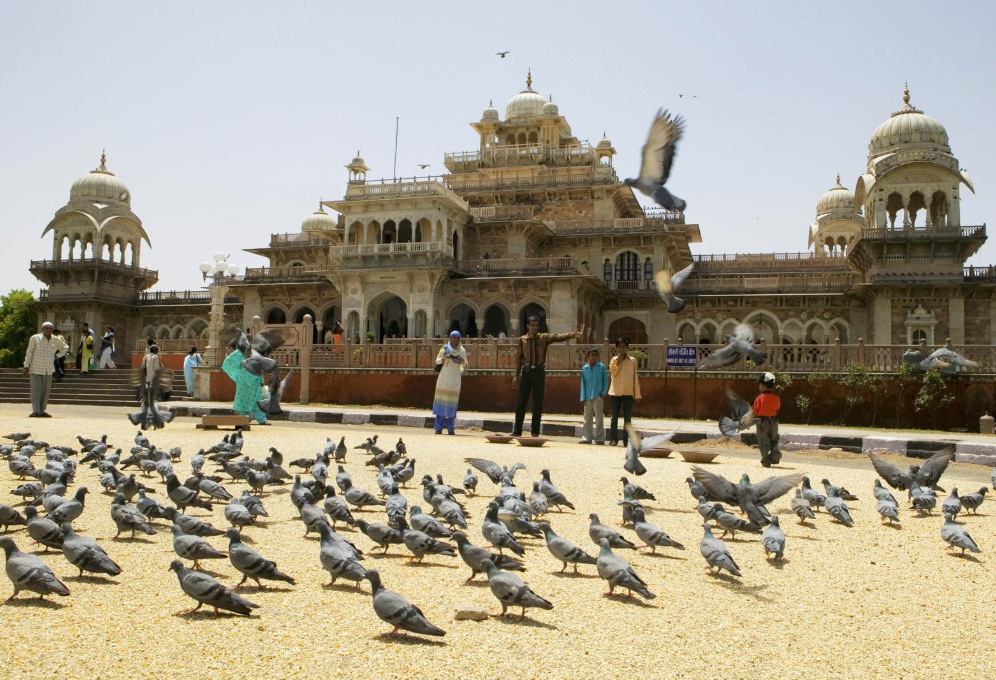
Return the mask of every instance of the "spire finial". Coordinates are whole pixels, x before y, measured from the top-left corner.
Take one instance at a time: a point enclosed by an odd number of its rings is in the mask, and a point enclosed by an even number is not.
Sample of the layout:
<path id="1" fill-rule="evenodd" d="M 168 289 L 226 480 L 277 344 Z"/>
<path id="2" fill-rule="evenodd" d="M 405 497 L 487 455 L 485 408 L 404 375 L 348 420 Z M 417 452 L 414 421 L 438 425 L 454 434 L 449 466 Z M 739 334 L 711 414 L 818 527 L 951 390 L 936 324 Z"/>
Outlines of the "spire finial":
<path id="1" fill-rule="evenodd" d="M 910 94 L 908 86 L 908 83 L 904 83 L 904 89 L 903 100 L 906 105 L 909 105 L 910 99 Z"/>
<path id="2" fill-rule="evenodd" d="M 836 176 L 836 186 L 842 188 L 843 188 L 841 184 L 839 171 Z"/>
<path id="3" fill-rule="evenodd" d="M 105 169 L 106 163 L 106 149 L 102 149 L 101 162 L 101 167 Z"/>
<path id="4" fill-rule="evenodd" d="M 493 99 L 489 99 L 489 108 L 493 108 Z"/>
<path id="5" fill-rule="evenodd" d="M 530 67 L 527 71 L 527 80 L 526 78 L 527 90 L 531 91 L 532 79 L 531 73 L 531 69 Z"/>
<path id="6" fill-rule="evenodd" d="M 322 213 L 324 212 L 323 207 L 323 198 L 320 198 L 318 210 L 318 212 Z"/>

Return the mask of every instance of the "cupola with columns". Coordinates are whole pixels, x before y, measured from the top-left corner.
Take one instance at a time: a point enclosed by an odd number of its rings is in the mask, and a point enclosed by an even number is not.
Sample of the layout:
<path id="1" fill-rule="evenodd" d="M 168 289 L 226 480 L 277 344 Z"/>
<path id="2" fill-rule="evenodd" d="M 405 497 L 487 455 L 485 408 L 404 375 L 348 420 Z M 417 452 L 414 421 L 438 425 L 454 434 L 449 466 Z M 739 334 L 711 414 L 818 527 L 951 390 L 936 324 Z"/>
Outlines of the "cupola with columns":
<path id="1" fill-rule="evenodd" d="M 842 185 L 838 173 L 835 186 L 831 187 L 819 200 L 816 207 L 816 220 L 809 228 L 809 245 L 818 257 L 844 256 L 864 224 L 863 216 L 855 212 L 854 194 Z"/>

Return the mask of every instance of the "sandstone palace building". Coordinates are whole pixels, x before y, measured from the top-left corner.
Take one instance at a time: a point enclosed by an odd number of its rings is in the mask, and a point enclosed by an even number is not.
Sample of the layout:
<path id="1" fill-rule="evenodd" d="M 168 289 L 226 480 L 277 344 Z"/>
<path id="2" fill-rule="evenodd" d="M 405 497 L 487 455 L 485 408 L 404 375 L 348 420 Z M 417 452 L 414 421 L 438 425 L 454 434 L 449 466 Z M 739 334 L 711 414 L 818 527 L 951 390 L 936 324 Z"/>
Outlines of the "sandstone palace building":
<path id="1" fill-rule="evenodd" d="M 213 329 L 230 322 L 298 323 L 310 314 L 317 342 L 335 321 L 343 322 L 348 338 L 439 337 L 455 327 L 471 338 L 524 333 L 525 317 L 536 313 L 551 331 L 581 330 L 589 342 L 629 335 L 638 343 L 716 344 L 740 321 L 752 322 L 770 344 L 872 343 L 878 345 L 930 344 L 992 345 L 996 336 L 996 271 L 964 266 L 987 238 L 981 222 L 966 224 L 960 212 L 960 191 L 975 188 L 955 157 L 942 124 L 911 105 L 908 89 L 899 108 L 872 132 L 864 170 L 847 189 L 839 178 L 817 201 L 807 252 L 692 255 L 689 244 L 702 242 L 701 229 L 684 214 L 645 209 L 612 167 L 616 151 L 607 136 L 593 145 L 578 140 L 557 104 L 533 90 L 531 76 L 501 111 L 489 105 L 471 125 L 473 149 L 444 154 L 446 175 L 411 179 L 374 179 L 360 154 L 348 163 L 342 199 L 322 202 L 296 232 L 272 234 L 268 243 L 245 248 L 270 260 L 268 265 L 193 291 L 154 291 L 158 273 L 141 267 L 142 247 L 152 245 L 127 188 L 105 162 L 72 184 L 69 199 L 42 232 L 52 236 L 51 258 L 31 262 L 31 272 L 45 285 L 36 307 L 75 339 L 84 320 L 97 328 L 110 323 L 129 349 L 151 335 L 176 352 L 192 344 L 209 345 Z M 695 264 L 681 295 L 689 302 L 681 314 L 669 315 L 654 288 L 652 274 L 663 267 L 677 268 Z"/>

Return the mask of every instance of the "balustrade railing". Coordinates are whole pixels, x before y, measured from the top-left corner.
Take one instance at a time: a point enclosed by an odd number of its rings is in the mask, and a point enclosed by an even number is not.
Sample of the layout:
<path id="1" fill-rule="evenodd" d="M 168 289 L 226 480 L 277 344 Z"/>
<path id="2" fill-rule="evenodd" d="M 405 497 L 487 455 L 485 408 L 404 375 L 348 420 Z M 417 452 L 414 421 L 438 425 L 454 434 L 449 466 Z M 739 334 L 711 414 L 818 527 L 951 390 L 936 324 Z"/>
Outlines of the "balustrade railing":
<path id="1" fill-rule="evenodd" d="M 581 275 L 580 271 L 571 258 L 552 257 L 550 258 L 497 258 L 462 261 L 459 265 L 460 271 L 472 276 L 522 276 L 553 275 Z"/>
<path id="2" fill-rule="evenodd" d="M 147 278 L 158 278 L 158 271 L 139 267 L 129 264 L 96 258 L 84 258 L 30 261 L 29 270 L 59 270 L 75 268 L 86 268 L 116 271 L 136 277 Z"/>
<path id="3" fill-rule="evenodd" d="M 673 225 L 683 225 L 685 221 L 684 213 L 668 211 L 654 216 L 631 218 L 547 221 L 547 225 L 557 236 L 594 234 L 661 232 L 666 231 Z"/>
<path id="4" fill-rule="evenodd" d="M 841 293 L 847 291 L 855 282 L 852 274 L 832 274 L 830 275 L 788 276 L 787 275 L 691 277 L 683 283 L 680 292 L 691 294 L 748 294 L 761 292 L 770 293 Z"/>
<path id="5" fill-rule="evenodd" d="M 534 206 L 530 205 L 511 205 L 494 206 L 476 207 L 470 208 L 470 212 L 475 221 L 479 222 L 521 220 L 530 220 L 534 219 Z"/>
<path id="6" fill-rule="evenodd" d="M 327 267 L 300 266 L 272 267 L 246 268 L 244 277 L 240 279 L 247 283 L 266 281 L 318 281 L 325 280 Z"/>
<path id="7" fill-rule="evenodd" d="M 693 256 L 696 273 L 724 272 L 728 271 L 741 273 L 763 271 L 850 271 L 850 266 L 844 258 L 817 257 L 811 252 L 791 253 L 727 254 L 699 254 Z"/>
<path id="8" fill-rule="evenodd" d="M 186 354 L 192 346 L 196 345 L 198 341 L 186 338 L 155 338 L 155 343 L 159 348 L 161 353 L 179 353 Z M 133 351 L 144 353 L 148 346 L 146 338 L 136 338 Z"/>
<path id="9" fill-rule="evenodd" d="M 440 253 L 446 256 L 453 257 L 453 249 L 451 245 L 438 242 L 404 242 L 402 243 L 386 243 L 337 246 L 329 249 L 330 257 L 337 258 L 351 256 L 391 255 L 400 254 Z"/>
<path id="10" fill-rule="evenodd" d="M 970 266 L 963 268 L 963 277 L 965 281 L 974 282 L 996 282 L 996 266 L 992 265 L 982 267 Z"/>
<path id="11" fill-rule="evenodd" d="M 472 173 L 446 175 L 442 177 L 448 187 L 455 191 L 477 191 L 556 186 L 567 186 L 590 185 L 594 177 L 591 167 L 587 167 L 565 169 L 561 172 L 557 172 L 525 176 L 488 176 Z"/>
<path id="12" fill-rule="evenodd" d="M 348 184 L 345 199 L 377 198 L 386 197 L 439 196 L 446 198 L 460 206 L 465 210 L 469 210 L 469 205 L 449 188 L 444 182 L 449 175 L 441 177 L 382 179 Z"/>
<path id="13" fill-rule="evenodd" d="M 295 247 L 328 244 L 327 240 L 316 235 L 306 232 L 298 232 L 294 233 L 281 233 L 271 234 L 270 241 L 270 247 L 278 248 L 281 247 Z M 340 214 L 339 227 L 343 226 L 343 220 Z"/>
<path id="14" fill-rule="evenodd" d="M 986 224 L 981 225 L 959 226 L 900 226 L 893 228 L 865 228 L 860 231 L 861 238 L 874 239 L 897 240 L 937 238 L 955 238 L 959 237 L 966 238 L 970 237 L 981 238 L 986 237 Z"/>

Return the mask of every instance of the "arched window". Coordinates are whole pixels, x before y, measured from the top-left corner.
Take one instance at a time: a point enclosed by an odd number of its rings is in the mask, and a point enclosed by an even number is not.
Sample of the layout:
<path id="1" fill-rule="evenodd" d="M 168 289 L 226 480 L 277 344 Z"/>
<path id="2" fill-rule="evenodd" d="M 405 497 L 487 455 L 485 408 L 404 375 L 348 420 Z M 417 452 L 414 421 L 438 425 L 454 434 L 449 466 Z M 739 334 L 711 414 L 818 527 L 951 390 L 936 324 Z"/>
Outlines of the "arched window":
<path id="1" fill-rule="evenodd" d="M 603 277 L 604 281 L 608 282 L 612 282 L 612 267 L 611 263 L 609 259 L 605 259 L 603 269 Z"/>
<path id="2" fill-rule="evenodd" d="M 649 257 L 647 257 L 644 262 L 644 279 L 648 281 L 653 280 L 653 268 L 652 259 Z"/>
<path id="3" fill-rule="evenodd" d="M 282 324 L 286 323 L 286 314 L 281 308 L 273 308 L 266 313 L 265 320 L 265 324 Z"/>
<path id="4" fill-rule="evenodd" d="M 927 340 L 927 332 L 922 329 L 917 329 L 912 332 L 912 339 L 914 343 L 918 343 L 922 340 L 925 341 Z"/>
<path id="5" fill-rule="evenodd" d="M 639 280 L 639 259 L 637 254 L 631 251 L 627 251 L 619 255 L 616 260 L 615 271 L 615 277 L 616 281 L 635 281 Z"/>

